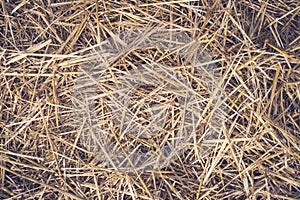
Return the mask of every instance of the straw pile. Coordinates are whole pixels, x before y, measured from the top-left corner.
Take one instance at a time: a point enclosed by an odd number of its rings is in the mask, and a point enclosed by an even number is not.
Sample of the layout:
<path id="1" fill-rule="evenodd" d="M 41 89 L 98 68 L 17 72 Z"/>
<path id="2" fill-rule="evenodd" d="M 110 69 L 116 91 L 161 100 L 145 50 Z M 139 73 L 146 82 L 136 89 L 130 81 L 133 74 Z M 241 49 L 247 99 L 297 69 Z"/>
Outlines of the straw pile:
<path id="1" fill-rule="evenodd" d="M 0 28 L 0 88 L 0 199 L 300 199 L 300 28 L 300 4 L 297 0 L 283 1 L 278 0 L 260 1 L 251 0 L 239 1 L 196 1 L 192 0 L 160 1 L 155 0 L 131 1 L 127 0 L 113 1 L 78 0 L 74 1 L 1 1 Z M 80 77 L 85 76 L 93 79 L 94 75 L 88 71 L 99 64 L 102 55 L 98 47 L 106 41 L 117 42 L 120 33 L 153 27 L 181 31 L 201 45 L 201 53 L 207 53 L 214 69 L 206 71 L 213 77 L 219 91 L 215 92 L 191 62 L 187 62 L 174 51 L 165 51 L 153 47 L 134 49 L 115 57 L 101 77 L 109 77 L 96 81 L 97 91 L 88 93 L 96 103 L 94 108 L 95 123 L 108 133 L 103 139 L 111 141 L 114 148 L 118 147 L 122 150 L 147 152 L 154 151 L 166 143 L 171 144 L 176 137 L 182 137 L 181 133 L 193 131 L 192 137 L 184 143 L 185 149 L 169 148 L 173 156 L 163 166 L 138 169 L 130 162 L 131 170 L 107 164 L 102 158 L 109 159 L 113 156 L 85 141 L 83 128 L 74 119 L 74 104 L 89 107 L 75 95 L 73 89 Z M 194 100 L 200 109 L 197 121 L 194 116 L 187 121 L 192 128 L 180 128 L 180 123 L 185 119 L 179 110 L 181 102 L 178 97 L 185 93 L 171 91 L 169 87 L 161 87 L 164 83 L 140 84 L 132 94 L 134 98 L 130 99 L 133 114 L 139 119 L 134 121 L 139 131 L 147 132 L 146 128 L 151 118 L 149 107 L 154 102 L 165 106 L 166 118 L 161 129 L 154 126 L 150 130 L 156 134 L 142 138 L 126 133 L 120 125 L 127 118 L 113 117 L 110 93 L 114 91 L 117 96 L 122 96 L 119 78 L 125 74 L 131 77 L 138 77 L 138 66 L 155 63 L 176 72 L 196 95 Z M 218 104 L 213 100 L 219 95 L 223 115 L 216 118 L 213 112 Z M 213 137 L 204 137 L 211 126 L 217 128 Z M 210 148 L 204 152 L 203 143 L 209 143 Z M 83 121 L 88 119 L 89 115 L 80 115 Z M 136 84 L 136 79 L 125 83 Z M 173 78 L 169 83 L 178 84 Z M 225 124 L 222 117 L 226 117 Z M 219 74 L 216 78 L 214 72 Z"/>

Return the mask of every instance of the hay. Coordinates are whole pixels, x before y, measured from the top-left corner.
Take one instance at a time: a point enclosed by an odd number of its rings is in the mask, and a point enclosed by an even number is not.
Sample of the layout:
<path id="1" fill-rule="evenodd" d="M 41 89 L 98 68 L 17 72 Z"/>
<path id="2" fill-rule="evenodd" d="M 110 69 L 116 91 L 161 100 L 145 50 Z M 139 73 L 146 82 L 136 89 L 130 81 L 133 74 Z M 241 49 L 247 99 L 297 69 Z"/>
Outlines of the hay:
<path id="1" fill-rule="evenodd" d="M 189 0 L 175 1 L 85 1 L 56 2 L 44 1 L 1 1 L 0 30 L 0 88 L 0 199 L 300 199 L 300 148 L 299 144 L 300 120 L 300 29 L 300 4 L 297 0 L 285 1 L 193 1 Z M 102 62 L 101 45 L 109 40 L 113 44 L 121 44 L 120 34 L 136 30 L 154 30 L 154 28 L 179 31 L 198 44 L 201 50 L 189 50 L 190 54 L 205 55 L 208 68 L 197 66 L 192 61 L 179 55 L 179 50 L 165 50 L 151 46 L 134 49 L 126 44 L 122 55 L 115 56 L 101 75 L 101 79 L 95 79 L 94 69 Z M 126 167 L 111 165 L 107 160 L 126 152 L 121 157 L 122 162 L 130 151 L 153 152 L 166 144 L 169 148 L 168 154 L 173 155 L 163 163 L 159 160 L 150 167 L 143 167 L 140 161 L 133 162 L 136 156 L 126 162 Z M 123 112 L 125 117 L 113 117 L 116 109 L 113 98 L 126 97 L 120 88 L 137 84 L 138 73 L 144 75 L 130 99 L 131 112 Z M 103 150 L 111 150 L 84 137 L 85 127 L 77 123 L 79 117 L 91 127 L 89 131 L 95 134 L 93 126 L 98 126 L 105 133 L 104 138 L 112 149 L 120 148 L 113 155 Z M 91 108 L 75 91 L 79 78 L 88 78 L 96 82 L 85 82 L 84 91 L 96 104 Z M 196 113 L 188 111 L 188 119 L 185 125 L 181 98 L 189 92 L 194 95 L 186 109 L 197 105 Z M 165 119 L 149 108 L 154 104 L 154 108 L 163 105 L 162 113 Z M 126 125 L 127 114 L 133 114 L 135 126 Z M 74 112 L 74 105 L 87 108 L 88 113 Z M 179 149 L 175 139 L 184 138 Z M 142 131 L 152 134 L 137 138 Z M 96 91 L 88 91 L 90 83 Z M 140 67 L 146 65 L 147 74 Z M 152 118 L 157 119 L 156 124 L 151 124 Z M 123 127 L 132 127 L 126 133 Z M 214 130 L 215 134 L 209 135 L 209 130 Z M 154 63 L 161 68 L 152 68 Z M 139 132 L 134 134 L 127 134 L 131 131 Z M 154 79 L 147 84 L 149 77 Z M 223 125 L 223 116 L 227 119 Z M 186 139 L 184 133 L 190 136 Z"/>

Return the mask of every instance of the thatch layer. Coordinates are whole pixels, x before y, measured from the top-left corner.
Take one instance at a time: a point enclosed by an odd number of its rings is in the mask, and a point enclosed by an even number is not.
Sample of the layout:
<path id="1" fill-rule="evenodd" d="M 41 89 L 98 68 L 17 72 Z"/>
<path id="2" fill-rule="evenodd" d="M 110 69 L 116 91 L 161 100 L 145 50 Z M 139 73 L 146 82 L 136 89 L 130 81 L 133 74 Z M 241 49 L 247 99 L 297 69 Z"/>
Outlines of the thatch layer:
<path id="1" fill-rule="evenodd" d="M 0 199 L 172 199 L 300 199 L 300 135 L 300 5 L 297 0 L 283 1 L 278 0 L 260 1 L 253 0 L 237 1 L 194 1 L 190 0 L 166 1 L 130 1 L 126 0 L 112 1 L 79 0 L 58 2 L 44 1 L 1 1 L 0 8 L 0 100 Z M 142 142 L 145 148 L 140 151 L 153 151 L 168 136 L 167 140 L 173 139 L 178 132 L 176 123 L 181 120 L 175 93 L 163 88 L 149 98 L 149 94 L 159 87 L 151 85 L 138 87 L 132 105 L 144 99 L 163 103 L 170 108 L 162 131 L 155 135 L 141 141 L 129 134 L 123 135 L 118 123 L 109 117 L 112 107 L 104 97 L 119 86 L 111 78 L 125 74 L 129 75 L 138 64 L 158 63 L 171 69 L 182 76 L 196 94 L 195 102 L 203 112 L 201 124 L 182 152 L 175 155 L 166 165 L 148 170 L 123 170 L 106 164 L 96 156 L 93 149 L 88 148 L 74 119 L 74 86 L 79 77 L 88 73 L 84 66 L 96 66 L 99 61 L 99 46 L 108 39 L 115 41 L 120 33 L 152 27 L 182 31 L 199 44 L 220 76 L 217 80 L 220 92 L 213 94 L 208 83 L 199 76 L 191 61 L 186 63 L 174 52 L 152 47 L 132 50 L 119 57 L 107 68 L 112 70 L 109 78 L 99 82 L 95 110 L 97 122 L 112 134 L 112 144 L 134 149 Z M 226 122 L 218 132 L 217 137 L 201 138 L 207 129 L 216 103 L 211 96 L 222 93 L 222 116 L 226 116 Z M 141 119 L 149 118 L 149 113 L 135 111 Z M 142 111 L 147 111 L 150 102 L 145 101 L 140 107 Z M 203 154 L 203 142 L 211 144 L 208 152 Z M 145 126 L 150 123 L 142 120 L 137 122 Z M 193 124 L 196 120 L 188 122 Z"/>

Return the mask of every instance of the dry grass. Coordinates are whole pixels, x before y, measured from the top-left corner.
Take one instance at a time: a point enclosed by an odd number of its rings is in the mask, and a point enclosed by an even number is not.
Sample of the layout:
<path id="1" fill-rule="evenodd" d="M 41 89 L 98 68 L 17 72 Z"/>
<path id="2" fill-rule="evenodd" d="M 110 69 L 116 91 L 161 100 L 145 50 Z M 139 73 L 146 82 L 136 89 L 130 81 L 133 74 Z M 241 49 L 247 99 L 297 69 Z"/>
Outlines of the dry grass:
<path id="1" fill-rule="evenodd" d="M 296 0 L 285 1 L 275 0 L 263 1 L 249 0 L 241 1 L 203 0 L 149 1 L 102 1 L 90 0 L 67 1 L 56 3 L 49 1 L 2 1 L 0 8 L 0 86 L 1 90 L 0 97 L 0 199 L 300 199 L 300 55 L 300 3 Z M 149 117 L 147 100 L 156 101 L 169 107 L 165 111 L 169 117 L 163 130 L 151 137 L 141 139 L 122 132 L 119 125 L 111 119 L 112 111 L 107 96 L 118 89 L 118 78 L 141 65 L 154 62 L 174 70 L 185 78 L 197 95 L 196 101 L 205 112 L 199 113 L 203 119 L 200 128 L 193 132 L 193 139 L 188 141 L 182 154 L 173 149 L 174 157 L 165 165 L 147 170 L 126 170 L 105 164 L 101 157 L 109 158 L 114 155 L 94 155 L 95 148 L 89 148 L 81 136 L 83 131 L 74 121 L 74 86 L 79 76 L 89 75 L 86 66 L 95 66 L 99 61 L 99 55 L 93 53 L 108 37 L 116 41 L 118 33 L 144 27 L 160 27 L 185 32 L 202 46 L 202 50 L 211 56 L 210 60 L 221 75 L 218 80 L 222 93 L 222 108 L 226 116 L 226 122 L 222 128 L 217 130 L 218 137 L 209 138 L 210 151 L 203 153 L 203 139 L 214 109 L 213 95 L 209 84 L 198 75 L 192 63 L 181 63 L 176 53 L 154 48 L 131 49 L 107 67 L 106 78 L 98 83 L 96 113 L 97 120 L 114 146 L 135 150 L 138 142 L 144 145 L 144 151 L 151 151 L 180 132 L 180 114 L 176 92 L 160 87 L 162 83 L 137 90 L 132 104 L 140 106 L 132 112 L 141 119 Z M 135 120 L 145 127 L 150 122 Z M 178 82 L 170 80 L 171 85 Z"/>

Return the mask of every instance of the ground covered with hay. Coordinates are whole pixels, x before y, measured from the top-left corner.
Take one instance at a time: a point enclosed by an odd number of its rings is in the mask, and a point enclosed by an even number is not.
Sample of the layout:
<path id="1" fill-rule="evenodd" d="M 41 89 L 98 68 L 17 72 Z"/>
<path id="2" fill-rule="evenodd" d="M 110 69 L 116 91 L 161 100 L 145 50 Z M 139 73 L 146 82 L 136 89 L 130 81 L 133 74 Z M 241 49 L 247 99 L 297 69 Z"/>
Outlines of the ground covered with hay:
<path id="1" fill-rule="evenodd" d="M 41 1 L 1 1 L 0 10 L 0 199 L 300 199 L 300 16 L 300 3 L 296 0 L 283 1 L 279 0 L 260 1 L 256 0 L 233 1 L 213 0 L 178 0 L 174 1 L 140 0 L 101 1 L 93 0 L 63 1 Z"/>

